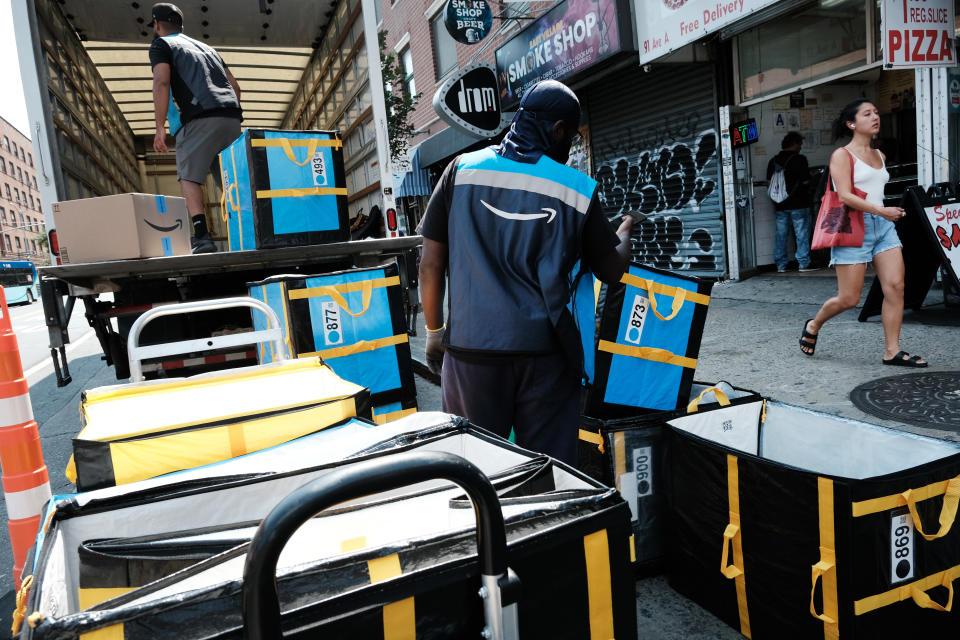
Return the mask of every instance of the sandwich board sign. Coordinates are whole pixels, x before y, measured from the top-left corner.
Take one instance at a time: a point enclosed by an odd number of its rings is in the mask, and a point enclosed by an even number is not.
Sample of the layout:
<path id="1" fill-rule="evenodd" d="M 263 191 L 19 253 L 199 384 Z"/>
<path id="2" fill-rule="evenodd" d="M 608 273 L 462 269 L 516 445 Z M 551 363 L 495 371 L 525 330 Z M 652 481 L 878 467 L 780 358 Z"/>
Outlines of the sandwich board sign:
<path id="1" fill-rule="evenodd" d="M 473 135 L 481 137 L 492 137 L 501 131 L 501 118 L 500 97 L 495 69 L 490 62 L 476 62 L 463 67 L 444 82 L 434 95 L 433 104 L 436 112 L 444 121 Z"/>

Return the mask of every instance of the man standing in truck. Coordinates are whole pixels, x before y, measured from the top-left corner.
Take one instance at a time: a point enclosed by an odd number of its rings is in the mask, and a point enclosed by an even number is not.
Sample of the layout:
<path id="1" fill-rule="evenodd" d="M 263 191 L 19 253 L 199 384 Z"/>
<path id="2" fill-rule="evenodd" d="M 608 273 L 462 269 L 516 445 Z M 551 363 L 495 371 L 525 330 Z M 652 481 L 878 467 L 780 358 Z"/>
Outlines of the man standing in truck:
<path id="1" fill-rule="evenodd" d="M 153 94 L 155 111 L 156 131 L 153 147 L 156 152 L 167 152 L 165 123 L 169 120 L 170 134 L 176 138 L 177 177 L 193 224 L 192 252 L 196 253 L 216 252 L 216 247 L 209 236 L 204 213 L 202 186 L 209 170 L 219 175 L 218 154 L 241 135 L 240 86 L 220 56 L 214 49 L 183 34 L 183 14 L 177 6 L 169 3 L 156 3 L 152 9 L 152 26 L 156 36 L 148 52 L 153 72 Z"/>

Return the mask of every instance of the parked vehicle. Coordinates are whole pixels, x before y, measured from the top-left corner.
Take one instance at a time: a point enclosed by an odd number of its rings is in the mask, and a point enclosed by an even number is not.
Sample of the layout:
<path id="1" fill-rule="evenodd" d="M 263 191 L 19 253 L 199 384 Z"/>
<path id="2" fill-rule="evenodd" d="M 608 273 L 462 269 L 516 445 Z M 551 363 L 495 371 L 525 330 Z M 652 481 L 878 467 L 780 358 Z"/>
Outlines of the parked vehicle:
<path id="1" fill-rule="evenodd" d="M 23 303 L 30 304 L 39 298 L 38 281 L 37 271 L 33 263 L 29 261 L 5 261 L 0 263 L 0 284 L 3 288 L 8 304 Z"/>

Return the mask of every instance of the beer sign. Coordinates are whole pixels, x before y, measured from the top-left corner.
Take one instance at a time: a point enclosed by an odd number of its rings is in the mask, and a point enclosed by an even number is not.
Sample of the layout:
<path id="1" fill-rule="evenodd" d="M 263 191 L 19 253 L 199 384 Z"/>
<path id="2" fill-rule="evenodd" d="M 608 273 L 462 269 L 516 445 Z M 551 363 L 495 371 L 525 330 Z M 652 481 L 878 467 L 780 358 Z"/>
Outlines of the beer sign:
<path id="1" fill-rule="evenodd" d="M 489 137 L 497 134 L 501 128 L 501 118 L 500 99 L 496 73 L 493 65 L 487 62 L 476 62 L 464 67 L 447 79 L 434 95 L 433 102 L 435 110 L 440 117 L 452 126 L 458 127 L 476 136 Z"/>
<path id="2" fill-rule="evenodd" d="M 883 0 L 883 43 L 884 67 L 891 68 L 951 67 L 957 64 L 953 43 L 954 25 L 954 0 Z"/>
<path id="3" fill-rule="evenodd" d="M 493 17 L 491 8 L 487 0 L 448 0 L 444 15 L 444 24 L 449 34 L 458 42 L 471 45 L 479 43 L 491 30 Z"/>

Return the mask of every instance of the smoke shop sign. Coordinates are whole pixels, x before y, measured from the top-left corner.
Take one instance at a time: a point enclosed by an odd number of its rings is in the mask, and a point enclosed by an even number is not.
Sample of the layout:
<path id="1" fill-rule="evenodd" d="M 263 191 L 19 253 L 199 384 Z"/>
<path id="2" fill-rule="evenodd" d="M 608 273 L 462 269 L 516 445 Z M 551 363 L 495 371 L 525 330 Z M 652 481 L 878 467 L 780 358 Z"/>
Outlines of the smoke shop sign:
<path id="1" fill-rule="evenodd" d="M 433 102 L 435 110 L 441 118 L 450 124 L 474 135 L 485 137 L 496 135 L 501 129 L 501 109 L 496 75 L 493 65 L 487 62 L 478 62 L 466 66 L 445 81 L 434 95 Z"/>
<path id="2" fill-rule="evenodd" d="M 448 0 L 444 16 L 444 24 L 450 35 L 457 41 L 464 44 L 475 44 L 479 42 L 488 34 L 492 27 L 492 11 L 489 4 L 486 0 Z"/>
<path id="3" fill-rule="evenodd" d="M 517 105 L 525 90 L 543 79 L 562 80 L 621 50 L 621 43 L 629 40 L 622 35 L 618 17 L 618 3 L 614 0 L 596 0 L 592 2 L 561 2 L 496 51 L 496 64 L 503 108 L 508 110 Z M 630 15 L 621 8 L 622 15 Z"/>
<path id="4" fill-rule="evenodd" d="M 640 64 L 645 64 L 700 38 L 716 31 L 769 5 L 774 4 L 777 0 L 644 0 L 635 4 L 636 21 Z"/>
<path id="5" fill-rule="evenodd" d="M 957 63 L 952 39 L 954 32 L 954 0 L 883 0 L 883 39 L 884 67 L 891 68 L 952 67 Z"/>

